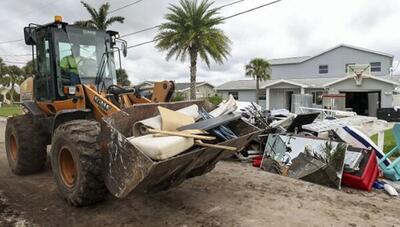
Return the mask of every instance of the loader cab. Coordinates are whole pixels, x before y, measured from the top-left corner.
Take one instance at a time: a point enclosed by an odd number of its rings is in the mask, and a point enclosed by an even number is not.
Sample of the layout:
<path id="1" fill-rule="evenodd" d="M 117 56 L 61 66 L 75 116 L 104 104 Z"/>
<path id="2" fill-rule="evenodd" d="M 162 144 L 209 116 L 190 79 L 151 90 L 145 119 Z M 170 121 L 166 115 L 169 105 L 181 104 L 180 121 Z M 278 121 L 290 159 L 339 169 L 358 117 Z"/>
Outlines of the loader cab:
<path id="1" fill-rule="evenodd" d="M 31 45 L 34 59 L 34 66 L 36 69 L 36 74 L 34 80 L 34 98 L 39 101 L 62 100 L 67 98 L 65 87 L 69 87 L 78 84 L 91 84 L 103 87 L 107 87 L 112 84 L 116 84 L 116 70 L 114 58 L 115 46 L 118 33 L 114 32 L 108 32 L 71 25 L 56 20 L 54 23 L 43 25 L 31 25 L 24 29 L 26 45 Z"/>

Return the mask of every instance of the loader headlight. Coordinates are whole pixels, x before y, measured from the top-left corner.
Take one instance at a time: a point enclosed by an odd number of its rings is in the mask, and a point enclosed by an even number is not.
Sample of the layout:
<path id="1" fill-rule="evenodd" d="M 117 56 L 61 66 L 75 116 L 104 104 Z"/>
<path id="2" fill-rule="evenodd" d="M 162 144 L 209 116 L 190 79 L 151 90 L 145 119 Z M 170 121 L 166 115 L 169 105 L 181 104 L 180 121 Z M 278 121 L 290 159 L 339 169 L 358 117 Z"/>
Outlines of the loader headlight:
<path id="1" fill-rule="evenodd" d="M 63 90 L 64 90 L 64 94 L 75 95 L 76 93 L 76 87 L 74 86 L 65 86 Z"/>

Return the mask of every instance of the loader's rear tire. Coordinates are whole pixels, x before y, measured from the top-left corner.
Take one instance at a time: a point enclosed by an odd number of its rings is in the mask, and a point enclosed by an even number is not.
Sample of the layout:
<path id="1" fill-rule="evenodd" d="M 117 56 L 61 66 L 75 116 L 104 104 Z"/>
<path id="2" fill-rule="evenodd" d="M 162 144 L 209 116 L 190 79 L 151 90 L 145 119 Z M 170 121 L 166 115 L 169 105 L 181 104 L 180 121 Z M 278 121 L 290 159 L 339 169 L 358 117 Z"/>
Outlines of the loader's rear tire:
<path id="1" fill-rule="evenodd" d="M 107 195 L 107 190 L 104 183 L 103 176 L 103 160 L 98 141 L 98 137 L 100 132 L 99 123 L 95 121 L 87 120 L 74 120 L 60 125 L 55 131 L 52 142 L 51 155 L 51 163 L 54 176 L 58 187 L 62 195 L 71 205 L 78 206 L 83 206 L 92 204 L 104 200 Z"/>
<path id="2" fill-rule="evenodd" d="M 20 175 L 32 174 L 42 170 L 45 165 L 47 153 L 46 151 L 47 145 L 50 135 L 42 128 L 38 125 L 33 123 L 32 115 L 28 114 L 18 116 L 9 118 L 7 121 L 5 136 L 6 153 L 9 165 L 13 173 Z"/>

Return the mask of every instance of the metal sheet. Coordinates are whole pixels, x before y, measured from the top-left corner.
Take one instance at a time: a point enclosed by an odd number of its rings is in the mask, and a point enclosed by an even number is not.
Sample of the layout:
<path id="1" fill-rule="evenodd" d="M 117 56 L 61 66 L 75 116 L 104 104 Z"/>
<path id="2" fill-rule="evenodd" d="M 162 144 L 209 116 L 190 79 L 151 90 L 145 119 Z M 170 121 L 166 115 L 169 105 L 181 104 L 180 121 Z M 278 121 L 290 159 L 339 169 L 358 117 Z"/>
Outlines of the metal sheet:
<path id="1" fill-rule="evenodd" d="M 262 168 L 268 171 L 288 176 L 293 178 L 300 179 L 319 184 L 336 188 L 340 188 L 342 176 L 344 168 L 344 163 L 345 153 L 347 149 L 347 144 L 325 140 L 313 137 L 291 136 L 272 134 L 270 134 L 267 143 L 262 163 Z"/>

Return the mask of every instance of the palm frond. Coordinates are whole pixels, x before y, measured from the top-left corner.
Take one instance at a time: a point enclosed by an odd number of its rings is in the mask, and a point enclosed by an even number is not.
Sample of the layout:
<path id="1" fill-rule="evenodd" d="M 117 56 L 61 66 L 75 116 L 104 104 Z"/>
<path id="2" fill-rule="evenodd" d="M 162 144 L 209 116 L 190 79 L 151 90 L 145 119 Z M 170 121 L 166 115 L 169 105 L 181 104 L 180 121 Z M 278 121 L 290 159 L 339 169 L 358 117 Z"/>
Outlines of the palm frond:
<path id="1" fill-rule="evenodd" d="M 116 22 L 118 22 L 122 24 L 123 23 L 124 23 L 125 18 L 120 16 L 115 16 L 110 18 L 105 22 L 105 26 L 104 24 L 105 28 L 106 28 L 112 24 Z"/>
<path id="2" fill-rule="evenodd" d="M 83 1 L 81 1 L 81 3 L 84 7 L 88 11 L 92 18 L 93 19 L 98 17 L 98 13 L 97 13 L 96 9 L 91 6 Z"/>
<path id="3" fill-rule="evenodd" d="M 270 79 L 271 75 L 271 67 L 269 62 L 261 58 L 255 58 L 251 60 L 250 63 L 245 66 L 245 75 L 251 77 L 252 77 L 255 79 L 259 79 L 260 81 L 264 81 Z"/>
<path id="4" fill-rule="evenodd" d="M 75 24 L 80 26 L 85 27 L 95 28 L 101 30 L 105 30 L 114 23 L 116 22 L 123 23 L 125 18 L 120 16 L 117 16 L 109 18 L 108 17 L 110 6 L 109 2 L 102 5 L 101 5 L 99 9 L 97 10 L 88 4 L 83 1 L 81 1 L 82 5 L 86 8 L 89 13 L 92 19 L 84 21 L 79 21 L 75 22 Z"/>

